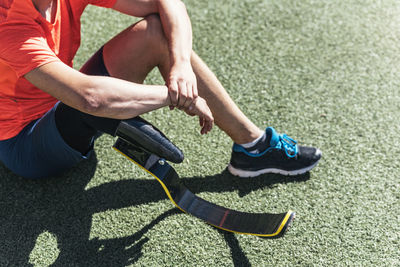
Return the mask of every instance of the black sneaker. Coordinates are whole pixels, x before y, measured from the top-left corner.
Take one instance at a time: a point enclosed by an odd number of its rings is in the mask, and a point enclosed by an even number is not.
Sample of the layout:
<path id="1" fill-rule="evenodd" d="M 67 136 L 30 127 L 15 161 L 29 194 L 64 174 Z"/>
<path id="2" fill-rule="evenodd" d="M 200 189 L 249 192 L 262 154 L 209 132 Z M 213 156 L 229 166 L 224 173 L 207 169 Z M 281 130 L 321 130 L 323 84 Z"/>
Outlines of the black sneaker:
<path id="1" fill-rule="evenodd" d="M 273 173 L 285 175 L 297 175 L 305 173 L 309 171 L 315 167 L 322 156 L 322 152 L 317 148 L 302 146 L 298 146 L 296 141 L 286 135 L 287 134 L 278 135 L 272 127 L 268 127 L 266 130 L 266 134 L 269 139 L 270 146 L 264 151 L 257 154 L 249 153 L 243 146 L 236 144 L 233 145 L 232 154 L 228 169 L 231 174 L 242 177 L 252 177 L 267 173 Z"/>

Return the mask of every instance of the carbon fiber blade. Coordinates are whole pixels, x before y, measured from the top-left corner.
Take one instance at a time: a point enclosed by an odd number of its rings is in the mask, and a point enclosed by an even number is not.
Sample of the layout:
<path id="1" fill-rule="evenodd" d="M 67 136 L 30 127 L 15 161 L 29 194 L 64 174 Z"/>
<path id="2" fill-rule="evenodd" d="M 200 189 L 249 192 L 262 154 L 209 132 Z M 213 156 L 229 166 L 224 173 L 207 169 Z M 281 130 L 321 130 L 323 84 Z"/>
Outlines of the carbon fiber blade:
<path id="1" fill-rule="evenodd" d="M 269 213 L 254 213 L 242 212 L 226 208 L 207 201 L 193 194 L 183 183 L 176 172 L 165 160 L 144 151 L 139 147 L 128 143 L 122 140 L 118 140 L 114 145 L 114 148 L 146 170 L 158 180 L 173 204 L 183 211 L 192 215 L 218 228 L 237 233 L 255 235 L 265 237 L 278 237 L 283 235 L 294 219 L 295 213 L 291 211 L 284 213 L 277 214 Z"/>

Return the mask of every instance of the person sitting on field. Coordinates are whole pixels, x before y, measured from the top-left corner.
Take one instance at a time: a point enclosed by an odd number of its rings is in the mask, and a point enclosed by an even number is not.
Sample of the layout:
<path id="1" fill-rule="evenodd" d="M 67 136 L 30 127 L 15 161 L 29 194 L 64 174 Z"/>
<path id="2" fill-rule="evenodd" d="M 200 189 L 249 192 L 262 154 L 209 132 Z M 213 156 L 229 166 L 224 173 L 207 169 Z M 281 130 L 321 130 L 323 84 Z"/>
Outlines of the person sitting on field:
<path id="1" fill-rule="evenodd" d="M 13 172 L 26 178 L 38 178 L 56 175 L 72 167 L 87 157 L 93 149 L 93 144 L 100 131 L 117 137 L 120 124 L 147 112 L 164 107 L 177 108 L 199 119 L 202 134 L 209 133 L 214 123 L 228 135 L 234 142 L 228 170 L 234 175 L 246 177 L 259 175 L 263 173 L 278 173 L 286 175 L 295 175 L 304 173 L 316 166 L 321 157 L 321 151 L 317 148 L 301 146 L 288 136 L 278 134 L 269 126 L 264 132 L 248 119 L 232 100 L 216 77 L 192 49 L 192 34 L 191 23 L 184 5 L 180 0 L 0 0 L 0 161 Z M 143 19 L 124 30 L 102 46 L 84 65 L 79 72 L 73 68 L 73 59 L 80 45 L 80 19 L 85 7 L 90 4 L 108 8 Z M 165 85 L 144 85 L 143 81 L 151 70 L 157 67 L 165 81 Z"/>

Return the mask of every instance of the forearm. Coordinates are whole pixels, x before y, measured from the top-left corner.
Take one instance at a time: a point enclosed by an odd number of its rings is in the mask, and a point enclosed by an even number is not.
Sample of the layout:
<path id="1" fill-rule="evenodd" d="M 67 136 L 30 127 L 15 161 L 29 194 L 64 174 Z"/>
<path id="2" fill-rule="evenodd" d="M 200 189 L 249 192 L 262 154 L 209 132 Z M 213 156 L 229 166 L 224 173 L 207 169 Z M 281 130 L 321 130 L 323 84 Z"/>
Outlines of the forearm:
<path id="1" fill-rule="evenodd" d="M 96 116 L 106 117 L 118 119 L 128 119 L 159 108 L 170 105 L 170 101 L 168 95 L 168 90 L 166 86 L 156 85 L 149 85 L 137 84 L 110 77 L 90 76 L 91 81 L 91 85 L 87 91 L 91 91 L 89 98 L 93 100 L 94 104 L 90 104 L 86 110 L 86 112 Z"/>
<path id="2" fill-rule="evenodd" d="M 188 15 L 184 4 L 179 0 L 159 0 L 157 5 L 163 28 L 165 35 L 168 40 L 170 53 L 171 66 L 178 64 L 182 62 L 190 62 L 190 58 L 192 50 L 192 30 L 190 20 Z"/>
<path id="3" fill-rule="evenodd" d="M 168 95 L 168 90 L 166 86 L 158 85 L 146 85 L 138 84 L 110 77 L 94 76 L 85 75 L 59 62 L 54 62 L 42 66 L 33 70 L 24 76 L 33 84 L 67 105 L 86 113 L 93 115 L 118 119 L 127 119 L 171 104 Z"/>

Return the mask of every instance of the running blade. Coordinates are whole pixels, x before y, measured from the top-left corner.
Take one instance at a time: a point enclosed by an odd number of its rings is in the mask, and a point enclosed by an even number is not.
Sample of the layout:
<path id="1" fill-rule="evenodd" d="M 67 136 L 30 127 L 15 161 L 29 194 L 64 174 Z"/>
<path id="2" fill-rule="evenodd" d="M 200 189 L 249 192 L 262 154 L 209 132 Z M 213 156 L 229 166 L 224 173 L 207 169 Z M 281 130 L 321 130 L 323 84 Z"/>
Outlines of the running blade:
<path id="1" fill-rule="evenodd" d="M 207 201 L 193 194 L 183 183 L 174 169 L 164 160 L 155 155 L 142 150 L 139 146 L 131 144 L 123 140 L 118 138 L 113 147 L 119 152 L 126 157 L 148 172 L 160 183 L 168 197 L 175 206 L 184 212 L 192 215 L 203 220 L 209 224 L 224 230 L 236 233 L 254 235 L 263 237 L 276 238 L 282 236 L 290 226 L 295 216 L 295 212 L 291 211 L 284 213 L 277 214 L 267 213 L 254 213 L 242 212 L 226 208 Z"/>

